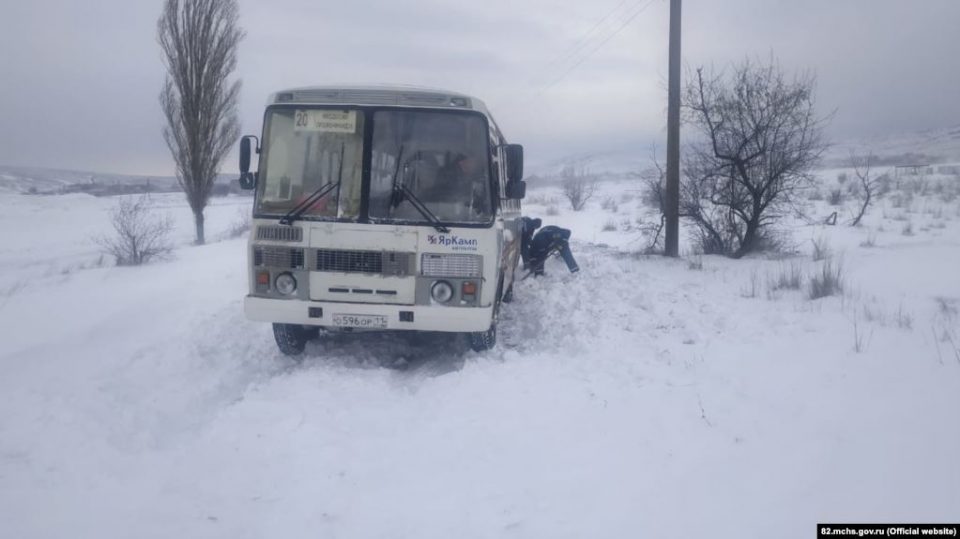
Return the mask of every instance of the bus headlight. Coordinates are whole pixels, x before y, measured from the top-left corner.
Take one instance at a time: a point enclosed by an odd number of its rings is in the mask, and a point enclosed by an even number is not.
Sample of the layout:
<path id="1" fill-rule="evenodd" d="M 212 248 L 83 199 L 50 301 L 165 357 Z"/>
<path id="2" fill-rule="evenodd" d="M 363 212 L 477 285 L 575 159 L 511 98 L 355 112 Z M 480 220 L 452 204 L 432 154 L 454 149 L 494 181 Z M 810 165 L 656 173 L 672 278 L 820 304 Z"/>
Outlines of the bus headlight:
<path id="1" fill-rule="evenodd" d="M 447 281 L 436 281 L 431 288 L 431 297 L 436 301 L 442 303 L 447 303 L 453 298 L 453 288 Z"/>
<path id="2" fill-rule="evenodd" d="M 275 278 L 275 287 L 278 292 L 284 295 L 291 295 L 296 292 L 297 286 L 296 280 L 292 274 L 288 273 L 282 273 Z"/>

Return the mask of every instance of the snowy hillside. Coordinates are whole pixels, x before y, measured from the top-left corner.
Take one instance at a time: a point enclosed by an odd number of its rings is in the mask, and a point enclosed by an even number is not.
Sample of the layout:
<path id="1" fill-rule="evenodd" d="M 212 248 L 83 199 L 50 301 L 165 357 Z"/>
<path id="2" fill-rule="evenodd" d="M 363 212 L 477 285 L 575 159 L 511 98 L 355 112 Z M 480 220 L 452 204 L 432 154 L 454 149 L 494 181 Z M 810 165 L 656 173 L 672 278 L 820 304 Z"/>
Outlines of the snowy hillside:
<path id="1" fill-rule="evenodd" d="M 926 157 L 926 163 L 937 162 L 960 162 L 960 125 L 952 127 L 887 135 L 880 135 L 858 139 L 836 141 L 826 157 L 835 162 L 846 163 L 849 158 L 850 151 L 854 150 L 862 154 L 872 151 L 875 155 L 888 158 L 911 155 Z M 925 163 L 901 162 L 906 165 Z"/>
<path id="2" fill-rule="evenodd" d="M 2 537 L 287 537 L 729 537 L 811 538 L 816 522 L 955 522 L 960 499 L 960 283 L 960 185 L 948 176 L 902 182 L 874 208 L 861 228 L 843 226 L 854 201 L 848 195 L 832 207 L 824 195 L 849 188 L 829 170 L 804 219 L 789 224 L 793 245 L 784 254 L 737 261 L 689 254 L 679 261 L 637 254 L 648 240 L 638 230 L 656 218 L 643 203 L 638 182 L 605 182 L 583 212 L 569 211 L 557 188 L 530 186 L 524 212 L 574 230 L 574 252 L 583 271 L 571 276 L 557 259 L 547 265 L 548 276 L 518 283 L 514 302 L 506 306 L 498 347 L 480 355 L 449 334 L 327 334 L 309 345 L 302 365 L 278 354 L 269 326 L 243 319 L 247 240 L 227 234 L 250 201 L 239 197 L 217 198 L 207 214 L 208 246 L 190 246 L 191 216 L 181 195 L 153 196 L 153 206 L 176 220 L 174 257 L 140 268 L 109 267 L 91 238 L 106 232 L 112 200 L 80 195 L 40 197 L 0 194 L 0 328 L 0 520 Z M 816 241 L 844 271 L 843 293 L 811 301 L 806 280 L 824 266 L 810 255 Z M 803 276 L 800 290 L 777 287 L 778 276 L 794 270 Z M 818 224 L 834 210 L 841 216 L 838 227 Z"/>
<path id="3" fill-rule="evenodd" d="M 943 164 L 960 164 L 960 125 L 954 127 L 857 138 L 832 140 L 824 156 L 824 166 L 832 168 L 849 166 L 851 150 L 863 156 L 870 152 L 888 165 Z M 653 167 L 651 148 L 640 147 L 627 151 L 594 152 L 571 155 L 552 160 L 532 163 L 527 167 L 527 174 L 541 179 L 548 183 L 558 183 L 565 169 L 576 169 L 597 175 L 604 179 L 629 179 L 644 171 Z M 665 148 L 657 148 L 662 167 Z M 684 131 L 684 135 L 692 135 L 691 131 Z"/>
<path id="4" fill-rule="evenodd" d="M 32 167 L 13 167 L 0 165 L 0 193 L 23 194 L 54 194 L 86 192 L 110 195 L 117 194 L 116 191 L 123 192 L 123 188 L 138 188 L 137 191 L 166 192 L 179 190 L 176 178 L 171 176 L 156 176 L 126 175 L 69 170 L 62 170 Z M 220 174 L 215 182 L 221 185 L 226 185 L 236 179 L 236 174 Z"/>
<path id="5" fill-rule="evenodd" d="M 32 167 L 20 167 L 0 166 L 0 193 L 49 193 L 60 192 L 63 188 L 76 185 L 94 184 L 115 185 L 141 185 L 151 182 L 155 186 L 171 187 L 175 185 L 175 178 L 166 177 L 135 176 L 97 173 L 82 171 L 69 171 Z"/>

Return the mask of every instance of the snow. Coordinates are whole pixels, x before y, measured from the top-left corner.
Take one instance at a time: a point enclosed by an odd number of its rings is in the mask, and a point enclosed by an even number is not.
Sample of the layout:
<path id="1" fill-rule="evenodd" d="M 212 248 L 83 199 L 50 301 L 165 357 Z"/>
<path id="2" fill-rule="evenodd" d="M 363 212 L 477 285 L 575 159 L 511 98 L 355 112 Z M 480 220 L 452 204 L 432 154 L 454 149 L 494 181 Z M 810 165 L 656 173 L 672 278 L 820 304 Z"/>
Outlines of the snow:
<path id="1" fill-rule="evenodd" d="M 567 209 L 556 187 L 530 186 L 526 213 L 574 230 L 573 247 L 582 272 L 571 276 L 558 259 L 549 261 L 546 278 L 524 280 L 504 310 L 499 346 L 487 353 L 472 353 L 462 339 L 442 334 L 328 335 L 310 344 L 301 365 L 278 354 L 269 326 L 244 320 L 246 240 L 227 233 L 250 199 L 218 198 L 207 211 L 208 246 L 192 246 L 190 213 L 181 195 L 153 195 L 153 205 L 177 220 L 173 258 L 135 269 L 102 264 L 92 237 L 106 232 L 112 200 L 79 195 L 49 196 L 0 195 L 0 328 L 0 519 L 3 537 L 581 537 L 810 537 L 817 522 L 955 522 L 960 504 L 960 356 L 960 278 L 960 201 L 931 192 L 898 209 L 888 195 L 859 228 L 842 227 L 848 208 L 840 208 L 841 226 L 790 222 L 796 253 L 736 260 L 687 254 L 680 260 L 638 255 L 648 240 L 636 231 L 637 220 L 653 222 L 635 182 L 604 182 L 583 213 Z M 811 301 L 802 290 L 771 291 L 767 281 L 792 263 L 809 276 L 821 266 L 808 255 L 815 238 L 825 238 L 847 275 L 843 295 Z M 836 209 L 817 201 L 809 214 L 819 219 Z M 600 208 L 605 197 L 618 201 L 616 212 Z M 824 173 L 825 192 L 833 185 L 836 171 Z M 912 223 L 914 235 L 902 235 L 902 218 Z"/>

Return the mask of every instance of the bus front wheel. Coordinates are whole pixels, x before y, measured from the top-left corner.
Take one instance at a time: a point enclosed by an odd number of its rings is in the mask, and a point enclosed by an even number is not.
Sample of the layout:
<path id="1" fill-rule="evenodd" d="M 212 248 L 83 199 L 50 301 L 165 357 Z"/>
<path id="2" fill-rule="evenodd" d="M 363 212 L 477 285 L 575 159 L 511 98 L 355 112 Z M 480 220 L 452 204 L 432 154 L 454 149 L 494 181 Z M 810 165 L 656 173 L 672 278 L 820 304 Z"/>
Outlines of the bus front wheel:
<path id="1" fill-rule="evenodd" d="M 477 352 L 481 352 L 492 349 L 495 346 L 497 334 L 496 329 L 496 323 L 495 320 L 487 331 L 469 333 L 469 341 L 471 349 Z"/>
<path id="2" fill-rule="evenodd" d="M 277 344 L 280 350 L 284 355 L 291 356 L 299 356 L 304 352 L 306 344 L 310 336 L 307 329 L 300 325 L 275 323 L 274 322 L 273 327 L 274 336 Z"/>

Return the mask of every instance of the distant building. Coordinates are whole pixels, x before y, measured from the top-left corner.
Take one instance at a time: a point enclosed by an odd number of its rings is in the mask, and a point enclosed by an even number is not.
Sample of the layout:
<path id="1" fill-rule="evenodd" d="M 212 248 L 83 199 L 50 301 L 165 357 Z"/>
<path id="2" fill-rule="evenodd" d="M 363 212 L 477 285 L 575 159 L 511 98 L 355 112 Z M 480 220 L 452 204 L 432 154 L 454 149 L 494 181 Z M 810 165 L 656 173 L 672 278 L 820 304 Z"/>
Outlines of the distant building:
<path id="1" fill-rule="evenodd" d="M 912 164 L 908 165 L 895 165 L 894 169 L 895 173 L 895 177 L 910 176 L 916 176 L 920 175 L 931 174 L 934 172 L 933 167 L 928 164 Z"/>

